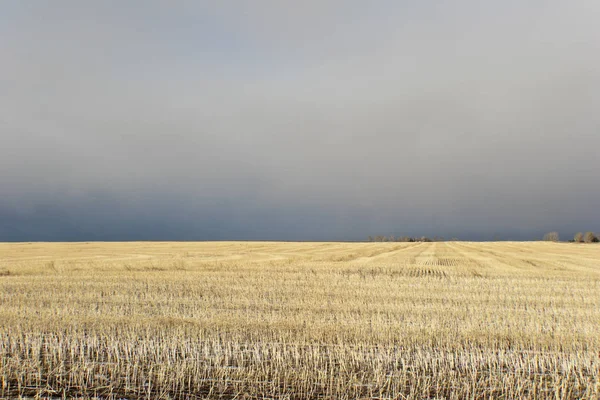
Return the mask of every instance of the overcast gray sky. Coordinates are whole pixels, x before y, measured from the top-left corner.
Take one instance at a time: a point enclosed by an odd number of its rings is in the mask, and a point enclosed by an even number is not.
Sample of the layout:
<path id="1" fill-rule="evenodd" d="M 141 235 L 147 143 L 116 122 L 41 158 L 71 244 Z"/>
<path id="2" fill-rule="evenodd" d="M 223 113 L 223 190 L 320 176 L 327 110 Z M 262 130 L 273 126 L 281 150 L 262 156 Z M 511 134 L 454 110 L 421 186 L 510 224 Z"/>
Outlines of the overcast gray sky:
<path id="1" fill-rule="evenodd" d="M 598 0 L 490 1 L 358 0 L 116 1 L 7 1 L 0 4 L 0 240 L 217 240 L 226 239 L 355 240 L 378 234 L 447 236 L 468 239 L 536 239 L 549 230 L 558 230 L 565 239 L 578 230 L 600 230 L 600 7 Z"/>

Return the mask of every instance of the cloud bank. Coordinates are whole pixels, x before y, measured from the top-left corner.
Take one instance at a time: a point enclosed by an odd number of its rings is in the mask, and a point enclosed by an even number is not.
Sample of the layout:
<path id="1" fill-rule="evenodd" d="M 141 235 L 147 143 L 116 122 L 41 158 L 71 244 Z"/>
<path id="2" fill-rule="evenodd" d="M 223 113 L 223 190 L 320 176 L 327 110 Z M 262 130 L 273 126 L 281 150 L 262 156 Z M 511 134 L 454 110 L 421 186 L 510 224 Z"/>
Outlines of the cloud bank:
<path id="1" fill-rule="evenodd" d="M 261 0 L 233 2 L 75 2 L 6 2 L 0 15 L 0 240 L 222 240 L 226 239 L 357 240 L 372 234 L 439 235 L 469 239 L 534 239 L 551 229 L 566 236 L 580 230 L 600 230 L 600 162 L 600 5 L 592 0 L 484 3 L 477 1 L 310 1 L 299 3 Z"/>

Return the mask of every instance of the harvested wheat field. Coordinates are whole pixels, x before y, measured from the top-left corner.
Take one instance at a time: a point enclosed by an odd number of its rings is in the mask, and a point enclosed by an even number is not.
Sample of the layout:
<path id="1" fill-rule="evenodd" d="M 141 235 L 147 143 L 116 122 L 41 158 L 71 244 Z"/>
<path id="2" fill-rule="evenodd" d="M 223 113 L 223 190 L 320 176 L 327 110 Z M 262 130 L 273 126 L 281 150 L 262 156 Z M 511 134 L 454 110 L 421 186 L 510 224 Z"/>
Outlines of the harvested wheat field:
<path id="1" fill-rule="evenodd" d="M 445 242 L 431 243 L 273 243 L 269 242 L 145 243 L 34 243 L 0 244 L 0 397 L 87 397 L 133 399 L 144 398 L 349 398 L 437 398 L 460 399 L 515 398 L 591 399 L 600 398 L 600 245 L 508 242 L 496 243 Z"/>

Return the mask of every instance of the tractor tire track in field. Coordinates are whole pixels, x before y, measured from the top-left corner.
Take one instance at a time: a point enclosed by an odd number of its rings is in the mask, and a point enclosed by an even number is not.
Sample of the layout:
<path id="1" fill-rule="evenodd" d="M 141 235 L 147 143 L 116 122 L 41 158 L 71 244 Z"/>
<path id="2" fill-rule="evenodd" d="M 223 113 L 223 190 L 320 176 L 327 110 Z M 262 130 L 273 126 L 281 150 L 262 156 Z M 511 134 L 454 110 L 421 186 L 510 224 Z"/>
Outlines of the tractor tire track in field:
<path id="1" fill-rule="evenodd" d="M 402 255 L 406 252 L 413 250 L 423 243 L 416 244 L 412 243 L 405 243 L 403 244 L 394 246 L 393 248 L 389 249 L 376 250 L 367 255 L 357 257 L 351 260 L 354 263 L 376 262 L 383 261 L 388 261 L 393 262 L 397 256 Z M 400 257 L 401 260 L 404 257 Z"/>
<path id="2" fill-rule="evenodd" d="M 474 265 L 468 267 L 467 270 L 471 272 L 474 276 L 485 276 L 498 273 L 501 271 L 507 273 L 518 273 L 523 271 L 518 262 L 515 262 L 515 258 L 506 253 L 501 253 L 486 249 L 483 244 L 477 244 L 465 242 L 452 243 L 452 248 Z"/>

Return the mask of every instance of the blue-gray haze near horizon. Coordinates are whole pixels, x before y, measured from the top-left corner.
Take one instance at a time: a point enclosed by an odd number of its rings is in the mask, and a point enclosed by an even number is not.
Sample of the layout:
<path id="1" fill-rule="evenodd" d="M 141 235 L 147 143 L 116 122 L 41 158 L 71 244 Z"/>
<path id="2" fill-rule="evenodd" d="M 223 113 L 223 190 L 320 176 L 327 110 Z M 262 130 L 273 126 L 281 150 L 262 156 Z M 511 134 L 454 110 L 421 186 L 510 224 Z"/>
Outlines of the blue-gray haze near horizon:
<path id="1" fill-rule="evenodd" d="M 377 234 L 445 236 L 476 240 L 540 238 L 545 231 L 556 230 L 566 239 L 577 231 L 600 231 L 600 3 L 594 0 L 549 1 L 372 1 L 310 0 L 302 2 L 265 0 L 215 1 L 8 1 L 0 4 L 0 241 L 61 240 L 358 240 Z"/>

